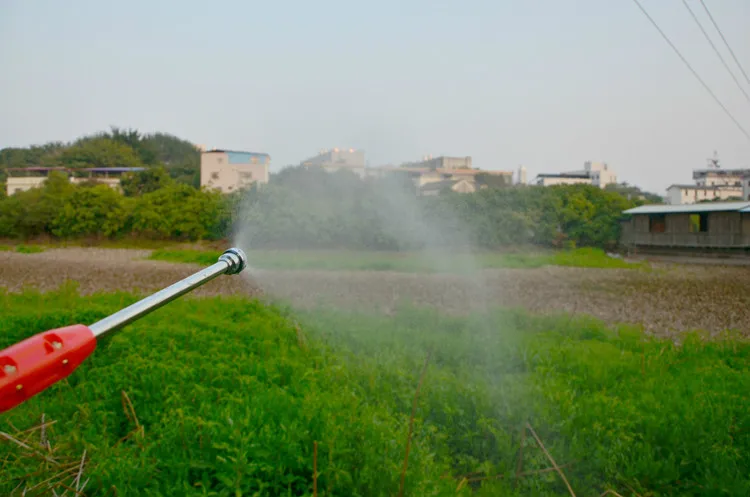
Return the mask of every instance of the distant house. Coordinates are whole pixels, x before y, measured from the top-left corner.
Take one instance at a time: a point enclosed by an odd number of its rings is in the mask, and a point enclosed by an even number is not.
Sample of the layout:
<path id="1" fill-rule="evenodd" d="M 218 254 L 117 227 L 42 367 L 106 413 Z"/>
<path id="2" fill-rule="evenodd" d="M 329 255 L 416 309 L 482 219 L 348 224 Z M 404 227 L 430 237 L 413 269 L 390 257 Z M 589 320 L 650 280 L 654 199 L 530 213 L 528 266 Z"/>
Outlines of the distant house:
<path id="1" fill-rule="evenodd" d="M 703 251 L 708 250 L 725 250 L 740 251 L 750 255 L 750 202 L 714 202 L 709 203 L 674 205 L 646 205 L 623 211 L 630 218 L 622 222 L 621 244 L 628 247 L 659 248 L 672 250 L 687 249 Z"/>
<path id="2" fill-rule="evenodd" d="M 729 200 L 743 199 L 743 190 L 741 186 L 730 185 L 718 185 L 714 184 L 708 185 L 693 184 L 695 185 L 675 184 L 667 188 L 667 202 L 672 205 L 700 203 L 704 201 Z"/>
<path id="3" fill-rule="evenodd" d="M 536 184 L 539 186 L 550 186 L 566 184 L 589 184 L 600 188 L 604 188 L 612 184 L 617 184 L 617 177 L 615 172 L 611 169 L 607 163 L 599 162 L 585 161 L 583 170 L 570 171 L 558 174 L 539 174 L 536 178 Z"/>
<path id="4" fill-rule="evenodd" d="M 6 171 L 8 176 L 6 180 L 6 190 L 8 196 L 42 186 L 51 172 L 58 171 L 68 175 L 68 170 L 60 167 L 56 168 L 44 167 L 29 167 L 27 168 L 8 168 Z"/>
<path id="5" fill-rule="evenodd" d="M 436 181 L 424 183 L 420 186 L 418 191 L 420 196 L 433 196 L 438 195 L 444 192 L 450 191 L 458 193 L 474 193 L 477 189 L 476 184 L 472 181 L 465 179 L 451 179 L 447 180 Z"/>
<path id="6" fill-rule="evenodd" d="M 201 153 L 201 186 L 219 190 L 223 193 L 231 193 L 254 184 L 267 184 L 269 180 L 270 155 L 263 153 L 223 150 L 207 150 Z"/>
<path id="7" fill-rule="evenodd" d="M 543 186 L 566 185 L 575 184 L 591 184 L 591 179 L 588 175 L 567 173 L 563 173 L 561 174 L 538 174 L 536 178 L 536 186 Z"/>
<path id="8" fill-rule="evenodd" d="M 6 188 L 9 196 L 19 192 L 42 186 L 51 172 L 57 171 L 66 175 L 71 183 L 78 184 L 90 181 L 108 185 L 119 190 L 121 175 L 142 171 L 146 168 L 139 167 L 84 168 L 71 169 L 58 167 L 30 167 L 28 168 L 13 168 L 5 169 L 8 173 Z"/>

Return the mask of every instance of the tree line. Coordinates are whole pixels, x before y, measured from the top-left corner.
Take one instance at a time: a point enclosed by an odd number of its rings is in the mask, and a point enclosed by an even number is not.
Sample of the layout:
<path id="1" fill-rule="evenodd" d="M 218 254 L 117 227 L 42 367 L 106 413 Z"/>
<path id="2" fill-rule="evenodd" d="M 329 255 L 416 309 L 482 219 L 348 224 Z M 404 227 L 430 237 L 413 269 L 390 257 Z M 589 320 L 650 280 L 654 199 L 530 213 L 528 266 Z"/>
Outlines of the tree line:
<path id="1" fill-rule="evenodd" d="M 302 168 L 288 168 L 272 176 L 269 184 L 228 195 L 205 189 L 197 189 L 173 179 L 164 168 L 159 167 L 123 177 L 120 191 L 97 183 L 72 184 L 63 173 L 52 172 L 43 186 L 0 199 L 0 237 L 26 240 L 38 238 L 69 239 L 81 238 L 112 239 L 129 237 L 170 240 L 222 239 L 240 236 L 251 246 L 261 248 L 339 248 L 385 250 L 405 250 L 435 247 L 470 247 L 490 249 L 529 244 L 552 247 L 581 246 L 612 247 L 618 242 L 622 211 L 637 204 L 620 194 L 585 185 L 542 187 L 487 188 L 471 194 L 448 194 L 432 197 L 418 197 L 409 178 L 396 175 L 378 180 L 363 180 L 349 172 L 330 173 Z"/>
<path id="2" fill-rule="evenodd" d="M 349 171 L 330 173 L 317 169 L 290 166 L 271 176 L 270 184 L 225 196 L 199 187 L 200 151 L 189 142 L 163 133 L 143 135 L 136 131 L 113 127 L 110 131 L 84 137 L 68 144 L 58 143 L 0 150 L 0 181 L 6 168 L 39 166 L 75 169 L 90 167 L 144 167 L 144 171 L 123 176 L 120 191 L 92 181 L 72 185 L 62 173 L 51 173 L 43 186 L 6 197 L 4 185 L 0 194 L 0 237 L 18 239 L 122 238 L 126 237 L 185 240 L 218 239 L 240 236 L 251 246 L 269 248 L 350 248 L 383 250 L 462 246 L 491 249 L 514 245 L 613 247 L 618 241 L 622 211 L 643 202 L 659 201 L 630 185 L 618 185 L 604 190 L 586 185 L 544 187 L 483 184 L 483 188 L 472 194 L 445 193 L 434 197 L 419 197 L 407 171 L 395 172 L 383 178 L 363 180 Z"/>

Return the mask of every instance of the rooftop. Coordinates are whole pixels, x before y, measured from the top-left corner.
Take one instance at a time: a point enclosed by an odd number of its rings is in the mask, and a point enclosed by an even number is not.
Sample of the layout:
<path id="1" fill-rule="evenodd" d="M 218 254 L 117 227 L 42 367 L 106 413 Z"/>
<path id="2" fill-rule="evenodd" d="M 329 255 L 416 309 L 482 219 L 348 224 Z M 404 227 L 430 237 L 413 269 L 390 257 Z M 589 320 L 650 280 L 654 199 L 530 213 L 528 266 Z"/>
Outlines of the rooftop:
<path id="1" fill-rule="evenodd" d="M 644 205 L 624 211 L 623 213 L 631 215 L 636 214 L 666 214 L 689 213 L 726 212 L 750 212 L 750 202 L 712 202 L 710 203 L 672 205 Z"/>
<path id="2" fill-rule="evenodd" d="M 673 184 L 668 187 L 667 190 L 674 188 L 686 189 L 705 190 L 716 190 L 737 189 L 741 189 L 741 186 L 737 185 L 706 185 L 684 184 Z"/>
<path id="3" fill-rule="evenodd" d="M 589 179 L 592 177 L 588 174 L 563 173 L 557 174 L 549 174 L 543 173 L 537 175 L 537 177 L 544 178 L 568 178 L 585 179 Z"/>
<path id="4" fill-rule="evenodd" d="M 255 156 L 270 156 L 266 153 L 254 152 L 243 151 L 224 149 L 210 149 L 201 153 L 224 153 L 245 154 L 249 154 Z"/>

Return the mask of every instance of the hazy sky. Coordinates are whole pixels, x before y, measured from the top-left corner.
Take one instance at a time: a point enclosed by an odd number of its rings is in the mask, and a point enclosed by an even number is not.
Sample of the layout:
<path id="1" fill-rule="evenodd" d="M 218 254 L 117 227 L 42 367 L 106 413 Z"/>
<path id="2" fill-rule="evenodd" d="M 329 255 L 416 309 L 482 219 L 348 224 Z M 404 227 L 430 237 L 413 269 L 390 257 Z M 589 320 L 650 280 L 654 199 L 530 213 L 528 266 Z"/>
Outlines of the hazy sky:
<path id="1" fill-rule="evenodd" d="M 113 125 L 168 132 L 205 146 L 268 152 L 275 167 L 296 163 L 325 147 L 363 148 L 371 165 L 417 160 L 421 155 L 471 155 L 478 168 L 514 170 L 525 163 L 530 175 L 580 168 L 584 160 L 607 160 L 623 180 L 660 192 L 672 182 L 691 182 L 691 172 L 717 149 L 725 167 L 750 167 L 750 143 L 705 92 L 631 0 L 399 1 L 187 1 L 131 0 L 127 2 L 0 0 L 0 146 L 21 146 L 53 140 L 69 140 Z M 680 0 L 640 0 L 737 119 L 750 131 L 750 105 L 721 65 Z M 745 69 L 750 71 L 750 2 L 746 0 L 705 0 Z M 721 50 L 725 49 L 697 0 L 688 0 Z"/>

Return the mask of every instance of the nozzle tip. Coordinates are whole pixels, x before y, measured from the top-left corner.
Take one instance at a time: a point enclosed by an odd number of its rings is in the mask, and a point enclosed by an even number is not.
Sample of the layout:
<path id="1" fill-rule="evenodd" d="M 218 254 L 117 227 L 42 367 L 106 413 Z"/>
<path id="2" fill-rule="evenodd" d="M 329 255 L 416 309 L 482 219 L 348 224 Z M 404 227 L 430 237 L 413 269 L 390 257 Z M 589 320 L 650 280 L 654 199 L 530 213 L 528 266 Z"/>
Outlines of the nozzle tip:
<path id="1" fill-rule="evenodd" d="M 219 261 L 224 261 L 228 264 L 228 268 L 225 274 L 231 275 L 239 273 L 244 270 L 247 265 L 247 257 L 243 250 L 235 247 L 228 249 L 219 257 Z"/>

